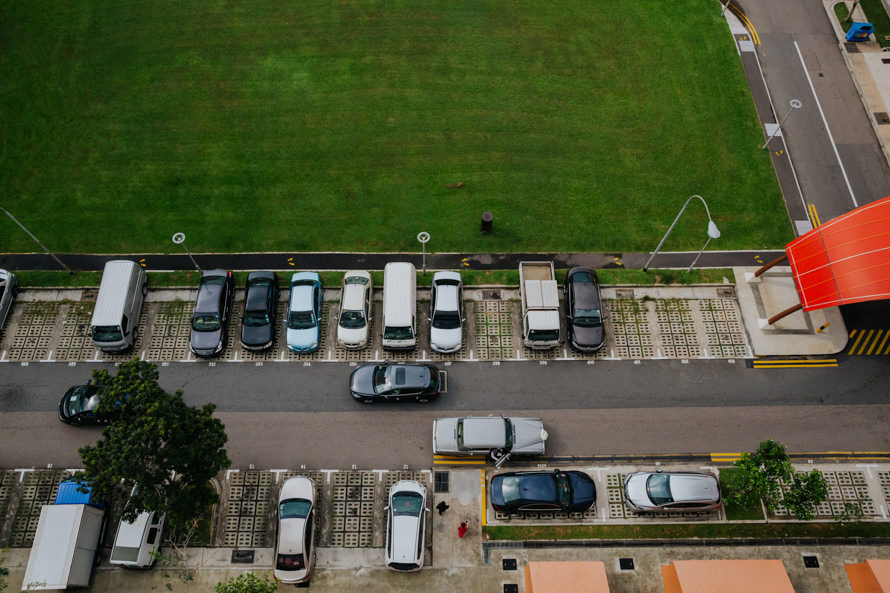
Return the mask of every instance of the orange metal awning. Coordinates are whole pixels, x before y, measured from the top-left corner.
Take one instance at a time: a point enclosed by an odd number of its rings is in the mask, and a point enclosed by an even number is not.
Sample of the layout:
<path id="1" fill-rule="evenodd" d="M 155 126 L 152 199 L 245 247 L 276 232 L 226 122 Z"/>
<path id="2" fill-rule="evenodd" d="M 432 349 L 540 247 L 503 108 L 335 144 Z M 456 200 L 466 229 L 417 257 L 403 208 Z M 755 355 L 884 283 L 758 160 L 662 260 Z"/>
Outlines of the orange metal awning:
<path id="1" fill-rule="evenodd" d="M 853 593 L 890 593 L 890 560 L 884 559 L 878 560 L 867 560 L 866 562 L 857 564 L 847 564 L 845 566 Z"/>
<path id="2" fill-rule="evenodd" d="M 553 561 L 549 562 L 531 562 L 525 566 L 525 593 L 609 593 L 609 587 L 606 575 L 604 563 L 599 561 Z"/>
<path id="3" fill-rule="evenodd" d="M 795 593 L 782 561 L 765 559 L 742 559 L 740 560 L 693 560 L 675 561 L 670 565 L 661 567 L 666 593 L 773 593 Z"/>
<path id="4" fill-rule="evenodd" d="M 890 298 L 890 197 L 886 197 L 835 218 L 823 225 L 799 237 L 785 247 L 803 308 L 807 311 L 833 306 Z"/>

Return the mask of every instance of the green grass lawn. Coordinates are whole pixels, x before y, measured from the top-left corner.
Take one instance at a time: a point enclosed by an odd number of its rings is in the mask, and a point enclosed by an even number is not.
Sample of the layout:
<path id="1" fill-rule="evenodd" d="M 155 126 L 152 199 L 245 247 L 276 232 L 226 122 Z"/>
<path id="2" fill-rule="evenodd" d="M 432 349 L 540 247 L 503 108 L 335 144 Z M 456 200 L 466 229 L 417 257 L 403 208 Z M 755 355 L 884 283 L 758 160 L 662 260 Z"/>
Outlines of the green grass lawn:
<path id="1" fill-rule="evenodd" d="M 723 235 L 711 249 L 778 247 L 793 236 L 778 187 L 735 48 L 719 10 L 694 0 L 609 3 L 583 1 L 407 0 L 264 2 L 186 0 L 30 2 L 0 1 L 0 188 L 5 206 L 55 251 L 178 251 L 169 236 L 181 230 L 193 251 L 417 250 L 416 232 L 429 231 L 432 251 L 651 250 L 690 194 L 703 195 Z M 664 250 L 698 249 L 705 237 L 705 217 L 698 203 L 691 205 Z M 0 222 L 5 251 L 33 251 L 38 247 L 5 216 Z M 495 233 L 481 237 L 478 218 L 487 209 L 494 213 Z"/>

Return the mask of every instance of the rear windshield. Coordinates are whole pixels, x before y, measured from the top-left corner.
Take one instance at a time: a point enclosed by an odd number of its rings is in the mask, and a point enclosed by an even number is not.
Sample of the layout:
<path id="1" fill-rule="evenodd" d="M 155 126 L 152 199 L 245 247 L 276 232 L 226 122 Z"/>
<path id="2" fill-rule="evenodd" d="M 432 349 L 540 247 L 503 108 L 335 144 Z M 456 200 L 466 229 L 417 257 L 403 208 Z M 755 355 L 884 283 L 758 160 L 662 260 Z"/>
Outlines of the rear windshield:
<path id="1" fill-rule="evenodd" d="M 559 334 L 558 330 L 531 330 L 529 333 L 529 339 L 537 341 L 557 341 L 559 338 Z"/>
<path id="2" fill-rule="evenodd" d="M 92 336 L 94 341 L 99 342 L 115 342 L 123 340 L 123 335 L 120 326 L 94 326 L 92 329 Z"/>
<path id="3" fill-rule="evenodd" d="M 391 508 L 394 516 L 400 516 L 405 515 L 418 517 L 422 509 L 423 499 L 420 494 L 412 492 L 403 492 L 393 496 Z"/>
<path id="4" fill-rule="evenodd" d="M 440 311 L 435 313 L 432 322 L 432 327 L 439 329 L 456 329 L 461 327 L 461 319 L 459 311 Z"/>
<path id="5" fill-rule="evenodd" d="M 305 568 L 304 554 L 294 554 L 290 555 L 286 554 L 280 554 L 277 556 L 276 567 L 278 570 L 289 571 L 301 570 Z"/>
<path id="6" fill-rule="evenodd" d="M 211 314 L 205 314 L 201 315 L 194 315 L 192 322 L 192 328 L 197 331 L 215 331 L 221 328 L 221 321 L 219 315 Z"/>

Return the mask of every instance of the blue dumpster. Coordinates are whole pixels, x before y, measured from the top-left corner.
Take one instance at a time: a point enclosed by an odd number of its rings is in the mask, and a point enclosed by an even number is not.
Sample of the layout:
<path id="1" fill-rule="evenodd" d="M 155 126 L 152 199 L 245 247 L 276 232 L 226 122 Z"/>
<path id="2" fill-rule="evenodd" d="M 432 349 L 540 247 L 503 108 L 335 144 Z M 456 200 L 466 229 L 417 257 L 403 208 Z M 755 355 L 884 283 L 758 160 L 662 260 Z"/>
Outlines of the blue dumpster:
<path id="1" fill-rule="evenodd" d="M 857 42 L 867 41 L 869 36 L 874 32 L 874 26 L 870 23 L 866 23 L 854 22 L 851 26 L 846 35 L 846 41 Z"/>

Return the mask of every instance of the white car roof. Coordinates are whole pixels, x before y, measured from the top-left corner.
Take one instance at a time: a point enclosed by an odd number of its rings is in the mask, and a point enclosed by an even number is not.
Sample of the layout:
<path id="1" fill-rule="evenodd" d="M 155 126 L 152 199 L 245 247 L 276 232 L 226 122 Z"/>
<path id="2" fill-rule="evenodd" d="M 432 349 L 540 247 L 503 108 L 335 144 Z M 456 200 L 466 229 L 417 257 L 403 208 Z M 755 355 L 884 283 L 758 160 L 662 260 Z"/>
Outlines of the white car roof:
<path id="1" fill-rule="evenodd" d="M 436 301 L 435 305 L 438 311 L 454 311 L 459 310 L 458 295 L 458 287 L 455 285 L 438 285 L 436 292 Z"/>
<path id="2" fill-rule="evenodd" d="M 344 286 L 341 305 L 341 310 L 362 310 L 363 308 L 364 294 L 366 286 L 358 284 L 348 284 Z"/>
<path id="3" fill-rule="evenodd" d="M 475 418 L 463 418 L 463 447 L 469 449 L 479 449 L 486 448 L 501 447 L 506 444 L 506 423 L 502 417 L 475 417 Z"/>

